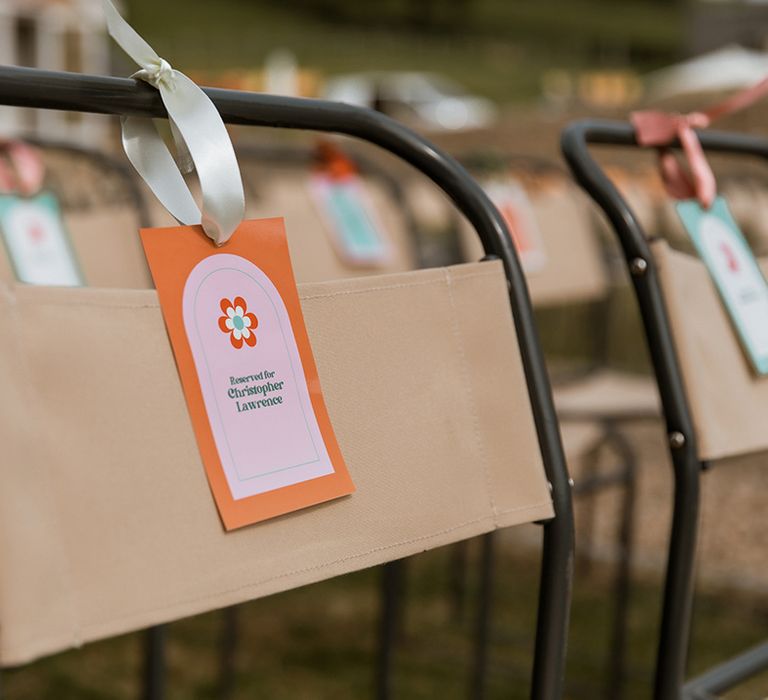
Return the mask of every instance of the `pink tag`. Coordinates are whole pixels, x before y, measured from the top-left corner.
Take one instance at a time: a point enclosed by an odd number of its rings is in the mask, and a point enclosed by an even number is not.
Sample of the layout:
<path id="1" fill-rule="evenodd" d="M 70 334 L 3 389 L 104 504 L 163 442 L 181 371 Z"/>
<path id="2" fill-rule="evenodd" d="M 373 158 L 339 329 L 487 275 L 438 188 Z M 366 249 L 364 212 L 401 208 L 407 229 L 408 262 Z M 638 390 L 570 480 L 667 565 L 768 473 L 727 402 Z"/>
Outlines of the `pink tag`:
<path id="1" fill-rule="evenodd" d="M 277 290 L 268 277 L 252 263 L 237 255 L 221 254 L 203 259 L 191 272 L 184 288 L 183 317 L 213 435 L 232 496 L 236 500 L 333 473 L 333 469 L 312 407 L 297 346 L 285 306 Z M 212 322 L 211 309 L 218 314 L 217 323 Z"/>

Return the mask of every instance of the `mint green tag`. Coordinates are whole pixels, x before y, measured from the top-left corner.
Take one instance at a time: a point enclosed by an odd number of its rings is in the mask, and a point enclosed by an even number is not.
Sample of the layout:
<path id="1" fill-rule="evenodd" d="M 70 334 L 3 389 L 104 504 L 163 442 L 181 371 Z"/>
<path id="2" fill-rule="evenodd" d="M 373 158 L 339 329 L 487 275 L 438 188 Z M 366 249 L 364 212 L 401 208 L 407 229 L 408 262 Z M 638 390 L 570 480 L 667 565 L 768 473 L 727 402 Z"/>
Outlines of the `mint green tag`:
<path id="1" fill-rule="evenodd" d="M 68 234 L 64 225 L 58 201 L 53 193 L 42 192 L 32 197 L 24 197 L 11 194 L 0 194 L 0 233 L 16 276 L 20 282 L 37 285 L 64 286 L 81 286 L 84 282 Z"/>
<path id="2" fill-rule="evenodd" d="M 311 183 L 312 190 L 328 224 L 340 255 L 349 263 L 363 265 L 381 265 L 387 263 L 390 257 L 390 248 L 388 240 L 382 232 L 359 180 L 355 178 L 340 180 L 316 174 Z"/>
<path id="3" fill-rule="evenodd" d="M 702 260 L 705 264 L 724 304 L 743 347 L 755 370 L 761 375 L 768 375 L 768 284 L 748 244 L 732 216 L 724 199 L 718 195 L 709 211 L 704 210 L 696 200 L 679 201 L 675 207 Z"/>

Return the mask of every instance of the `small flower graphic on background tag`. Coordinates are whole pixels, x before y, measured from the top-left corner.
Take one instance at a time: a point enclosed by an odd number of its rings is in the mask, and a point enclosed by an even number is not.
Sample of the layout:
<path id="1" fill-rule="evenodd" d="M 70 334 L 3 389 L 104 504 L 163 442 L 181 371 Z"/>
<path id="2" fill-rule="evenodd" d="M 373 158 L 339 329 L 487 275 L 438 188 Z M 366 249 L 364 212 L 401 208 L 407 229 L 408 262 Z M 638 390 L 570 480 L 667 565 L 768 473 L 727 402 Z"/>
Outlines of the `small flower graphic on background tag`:
<path id="1" fill-rule="evenodd" d="M 220 307 L 224 315 L 218 318 L 218 324 L 221 331 L 229 335 L 232 346 L 237 349 L 242 348 L 244 343 L 251 347 L 255 346 L 257 341 L 255 331 L 258 326 L 258 320 L 254 313 L 247 313 L 247 303 L 243 298 L 238 296 L 231 301 L 225 298 L 220 301 Z"/>
<path id="2" fill-rule="evenodd" d="M 730 271 L 736 273 L 740 270 L 739 262 L 731 246 L 726 242 L 720 242 L 720 249 L 726 259 L 727 265 Z"/>

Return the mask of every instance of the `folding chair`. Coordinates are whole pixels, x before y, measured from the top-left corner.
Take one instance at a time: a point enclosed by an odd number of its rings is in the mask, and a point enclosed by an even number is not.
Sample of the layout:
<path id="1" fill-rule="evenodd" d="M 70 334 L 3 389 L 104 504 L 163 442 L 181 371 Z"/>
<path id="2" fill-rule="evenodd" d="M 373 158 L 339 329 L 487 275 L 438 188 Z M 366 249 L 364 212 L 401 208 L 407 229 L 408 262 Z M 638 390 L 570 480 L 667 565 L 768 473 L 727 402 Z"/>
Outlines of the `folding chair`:
<path id="1" fill-rule="evenodd" d="M 121 287 L 128 283 L 150 287 L 151 278 L 142 253 L 126 243 L 138 227 L 149 225 L 147 204 L 135 178 L 127 165 L 102 151 L 86 148 L 72 143 L 28 136 L 25 141 L 37 148 L 46 170 L 45 189 L 53 190 L 58 199 L 64 224 L 78 253 L 78 263 L 87 284 L 100 287 Z M 143 642 L 142 696 L 148 699 L 154 698 L 162 682 L 163 664 L 163 628 L 148 629 Z M 11 283 L 15 276 L 4 253 L 0 258 L 0 281 Z M 104 255 L 118 255 L 122 265 L 106 274 L 101 262 Z"/>
<path id="2" fill-rule="evenodd" d="M 674 473 L 674 504 L 666 573 L 660 635 L 657 653 L 654 697 L 658 700 L 678 700 L 682 697 L 705 699 L 724 692 L 768 665 L 768 644 L 764 644 L 685 684 L 693 592 L 693 576 L 700 498 L 700 473 L 714 462 L 731 456 L 768 450 L 763 414 L 749 410 L 768 401 L 768 386 L 754 379 L 703 264 L 695 257 L 672 249 L 664 240 L 649 241 L 635 215 L 589 151 L 590 144 L 639 148 L 632 125 L 623 122 L 584 121 L 571 124 L 563 133 L 562 150 L 575 177 L 607 215 L 622 246 L 635 291 L 661 397 Z M 702 147 L 713 152 L 768 158 L 768 140 L 718 131 L 699 132 Z M 706 328 L 706 343 L 700 340 Z"/>
<path id="3" fill-rule="evenodd" d="M 562 167 L 539 157 L 494 154 L 493 159 L 475 153 L 460 159 L 483 185 L 506 187 L 512 177 L 524 192 L 536 225 L 539 258 L 525 270 L 533 305 L 548 328 L 543 340 L 554 348 L 550 371 L 568 464 L 579 462 L 584 466 L 575 479 L 574 496 L 589 499 L 580 536 L 591 550 L 596 496 L 606 489 L 622 489 L 622 503 L 615 536 L 617 559 L 614 582 L 614 602 L 609 645 L 606 650 L 604 697 L 616 700 L 621 696 L 625 669 L 625 648 L 632 556 L 637 456 L 625 433 L 627 427 L 640 421 L 658 420 L 660 416 L 657 393 L 651 379 L 610 368 L 610 327 L 614 312 L 614 296 L 621 283 L 613 272 L 613 258 L 599 238 L 594 217 Z M 477 245 L 466 226 L 460 229 L 463 259 L 473 259 L 477 254 Z M 598 471 L 599 452 L 607 446 L 619 461 Z M 569 362 L 558 372 L 557 360 L 566 354 Z M 573 359 L 575 343 L 584 357 L 579 362 Z"/>
<path id="4" fill-rule="evenodd" d="M 0 491 L 2 578 L 0 660 L 16 665 L 68 647 L 289 589 L 521 522 L 542 521 L 544 538 L 531 694 L 535 698 L 561 698 L 569 603 L 573 529 L 569 482 L 548 383 L 521 269 L 499 213 L 457 163 L 393 120 L 367 110 L 344 105 L 222 90 L 207 90 L 226 123 L 339 132 L 369 141 L 401 157 L 440 185 L 477 228 L 487 250 L 484 261 L 464 266 L 299 286 L 304 313 L 335 430 L 358 491 L 352 497 L 227 534 L 221 528 L 199 461 L 155 292 L 141 289 L 33 288 L 4 284 L 0 307 L 0 325 L 19 344 L 0 358 L 0 373 L 7 391 L 0 422 L 9 464 L 24 463 L 24 470 L 4 469 Z M 0 104 L 40 108 L 162 117 L 166 114 L 156 90 L 132 80 L 0 67 Z M 121 397 L 124 406 L 141 406 L 111 419 L 98 397 Z M 35 387 L 17 377 L 25 365 L 31 378 L 46 379 Z M 377 418 L 361 431 L 362 405 Z M 38 394 L 35 405 L 20 399 L 33 386 Z M 404 377 L 410 377 L 409 392 L 395 392 Z M 417 351 L 403 353 L 405 338 Z M 125 585 L 136 580 L 139 565 L 142 585 Z"/>

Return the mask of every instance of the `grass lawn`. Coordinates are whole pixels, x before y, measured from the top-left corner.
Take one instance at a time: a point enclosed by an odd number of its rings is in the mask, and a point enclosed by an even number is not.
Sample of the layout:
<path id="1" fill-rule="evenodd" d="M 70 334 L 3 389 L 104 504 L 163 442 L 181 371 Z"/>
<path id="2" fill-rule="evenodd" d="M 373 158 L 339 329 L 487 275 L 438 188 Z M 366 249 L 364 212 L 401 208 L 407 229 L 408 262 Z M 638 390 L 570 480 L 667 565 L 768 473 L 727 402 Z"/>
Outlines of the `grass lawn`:
<path id="1" fill-rule="evenodd" d="M 370 697 L 378 570 L 371 570 L 257 601 L 242 607 L 242 638 L 238 657 L 237 698 L 269 698 L 354 700 Z M 408 573 L 410 602 L 406 610 L 404 632 L 396 667 L 395 698 L 439 698 L 447 700 L 466 698 L 471 606 L 459 620 L 453 616 L 448 595 L 449 550 L 442 549 L 411 560 Z M 4 675 L 6 700 L 105 700 L 137 697 L 136 672 L 139 666 L 138 636 L 130 635 L 55 657 Z M 536 560 L 529 555 L 504 555 L 497 586 L 490 698 L 526 699 L 535 609 Z M 599 698 L 607 635 L 610 570 L 595 566 L 588 575 L 577 575 L 570 643 L 567 697 L 576 700 Z M 765 601 L 723 593 L 698 596 L 693 666 L 700 669 L 762 639 L 768 616 Z M 171 625 L 169 651 L 171 699 L 216 699 L 216 652 L 221 616 L 216 612 Z M 650 673 L 658 614 L 658 590 L 654 581 L 640 581 L 634 586 L 631 619 L 631 655 L 626 700 L 644 700 L 650 696 Z M 756 697 L 757 685 L 727 697 L 740 700 Z M 474 581 L 470 576 L 468 600 L 471 605 Z"/>

